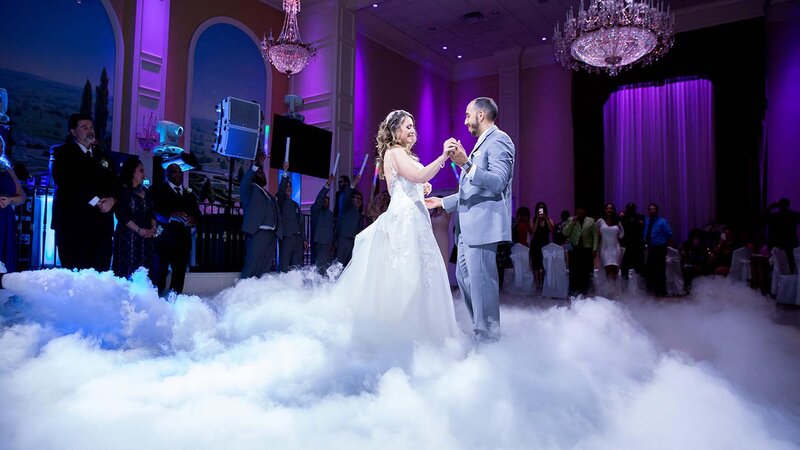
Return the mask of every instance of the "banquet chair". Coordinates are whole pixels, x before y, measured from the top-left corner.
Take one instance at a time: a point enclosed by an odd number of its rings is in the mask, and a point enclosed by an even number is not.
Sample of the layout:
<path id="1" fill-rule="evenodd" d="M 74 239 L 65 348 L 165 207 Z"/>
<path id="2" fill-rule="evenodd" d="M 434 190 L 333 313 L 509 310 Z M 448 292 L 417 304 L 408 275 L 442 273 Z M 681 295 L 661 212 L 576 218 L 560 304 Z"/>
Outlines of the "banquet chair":
<path id="1" fill-rule="evenodd" d="M 543 264 L 545 273 L 543 282 L 542 295 L 544 297 L 557 298 L 564 299 L 568 298 L 569 285 L 569 281 L 564 248 L 554 243 L 546 244 L 542 249 L 543 259 Z"/>

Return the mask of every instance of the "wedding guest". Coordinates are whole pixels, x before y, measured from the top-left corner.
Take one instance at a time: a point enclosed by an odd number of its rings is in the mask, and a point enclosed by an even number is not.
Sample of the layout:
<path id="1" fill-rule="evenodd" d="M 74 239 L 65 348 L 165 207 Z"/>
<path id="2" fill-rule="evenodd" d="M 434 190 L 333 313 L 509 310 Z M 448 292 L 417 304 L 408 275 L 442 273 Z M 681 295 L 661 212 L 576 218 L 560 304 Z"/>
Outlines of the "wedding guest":
<path id="1" fill-rule="evenodd" d="M 767 230 L 768 245 L 769 249 L 776 247 L 787 253 L 790 270 L 795 273 L 795 263 L 793 255 L 793 249 L 798 246 L 797 228 L 800 223 L 800 213 L 795 211 L 790 208 L 790 200 L 787 198 L 782 198 L 776 203 L 768 205 Z"/>
<path id="2" fill-rule="evenodd" d="M 336 224 L 336 259 L 341 263 L 346 266 L 349 262 L 351 258 L 356 234 L 363 228 L 364 219 L 362 214 L 363 206 L 363 198 L 360 192 L 350 187 L 350 190 L 345 190 L 344 199 L 346 202 L 342 204 Z"/>
<path id="3" fill-rule="evenodd" d="M 373 223 L 376 219 L 388 209 L 390 198 L 388 191 L 384 191 L 375 196 L 368 209 L 367 218 L 369 224 Z"/>
<path id="4" fill-rule="evenodd" d="M 329 190 L 331 185 L 336 178 L 332 173 L 318 194 L 311 208 L 311 220 L 312 262 L 316 265 L 319 270 L 324 270 L 330 265 L 333 260 L 334 254 L 334 218 L 330 206 Z"/>
<path id="5" fill-rule="evenodd" d="M 574 216 L 569 218 L 563 229 L 562 233 L 569 238 L 571 249 L 569 253 L 569 275 L 570 291 L 574 294 L 586 294 L 591 286 L 591 276 L 593 272 L 593 262 L 597 252 L 597 232 L 594 219 L 587 217 L 585 208 L 578 207 Z"/>
<path id="6" fill-rule="evenodd" d="M 518 243 L 525 246 L 529 246 L 530 224 L 531 214 L 529 208 L 523 206 L 517 209 L 513 226 L 512 241 L 514 243 Z"/>
<path id="7" fill-rule="evenodd" d="M 625 231 L 619 220 L 615 206 L 611 203 L 607 203 L 605 209 L 603 218 L 599 219 L 596 223 L 599 240 L 599 253 L 601 266 L 604 268 L 608 284 L 611 288 L 609 294 L 613 296 L 617 295 L 617 285 L 619 270 L 622 258 L 622 249 L 619 241 L 625 235 Z"/>
<path id="8" fill-rule="evenodd" d="M 0 159 L 0 237 L 0 256 L 1 260 L 5 265 L 8 272 L 16 271 L 17 267 L 17 223 L 15 209 L 14 207 L 23 204 L 26 200 L 26 195 L 14 171 L 8 162 L 4 154 Z"/>
<path id="9" fill-rule="evenodd" d="M 711 274 L 711 262 L 712 252 L 707 243 L 707 237 L 703 231 L 699 229 L 694 229 L 689 234 L 689 238 L 680 246 L 681 268 L 684 284 L 684 289 L 686 292 L 690 291 L 693 280 L 699 276 Z"/>
<path id="10" fill-rule="evenodd" d="M 169 290 L 179 293 L 183 292 L 186 273 L 190 258 L 192 243 L 192 229 L 196 227 L 200 217 L 200 213 L 196 196 L 190 189 L 182 186 L 183 180 L 183 172 L 178 164 L 170 164 L 165 171 L 166 181 L 154 186 L 152 195 L 156 217 L 158 224 L 163 230 L 156 239 L 156 256 L 153 269 L 153 278 L 161 295 L 167 291 L 166 278 L 170 268 L 172 273 Z"/>
<path id="11" fill-rule="evenodd" d="M 292 269 L 302 267 L 303 263 L 303 253 L 308 244 L 305 239 L 304 220 L 299 204 L 292 199 L 293 188 L 289 175 L 289 163 L 284 161 L 283 171 L 277 195 L 277 199 L 280 216 L 280 224 L 278 233 L 279 241 L 279 266 L 281 272 L 286 272 Z"/>
<path id="12" fill-rule="evenodd" d="M 570 212 L 567 210 L 563 210 L 560 215 L 560 222 L 555 225 L 554 231 L 553 242 L 558 245 L 564 246 L 568 241 L 567 237 L 563 233 L 563 228 L 570 216 Z"/>
<path id="13" fill-rule="evenodd" d="M 535 215 L 530 221 L 530 228 L 532 236 L 530 248 L 529 252 L 530 256 L 531 267 L 533 272 L 536 292 L 541 292 L 543 286 L 544 276 L 544 268 L 542 248 L 551 242 L 551 237 L 555 228 L 553 221 L 549 218 L 547 206 L 544 202 L 538 202 L 534 210 Z"/>
<path id="14" fill-rule="evenodd" d="M 430 212 L 432 230 L 444 263 L 446 267 L 449 260 L 450 237 L 449 226 L 451 214 L 446 212 L 443 208 L 439 207 L 428 210 Z"/>
<path id="15" fill-rule="evenodd" d="M 106 271 L 110 268 L 112 253 L 112 238 L 114 231 L 114 222 L 112 210 L 116 203 L 119 190 L 119 185 L 111 160 L 96 144 L 96 138 L 91 117 L 84 114 L 72 114 L 68 121 L 69 136 L 64 144 L 52 147 L 50 157 L 50 172 L 56 188 L 54 193 L 51 227 L 55 230 L 55 239 L 61 266 L 70 269 L 93 268 L 98 271 Z"/>
<path id="16" fill-rule="evenodd" d="M 648 207 L 648 216 L 645 221 L 644 226 L 644 241 L 648 249 L 645 271 L 648 290 L 652 292 L 657 296 L 662 297 L 667 295 L 666 280 L 666 257 L 667 247 L 672 236 L 672 230 L 667 220 L 659 215 L 659 209 L 658 205 L 654 203 L 650 203 Z"/>
<path id="17" fill-rule="evenodd" d="M 128 159 L 123 164 L 120 170 L 120 177 L 122 188 L 114 211 L 117 221 L 114 237 L 112 267 L 114 274 L 119 277 L 128 278 L 140 267 L 144 267 L 150 272 L 153 266 L 154 252 L 154 238 L 156 234 L 156 222 L 152 200 L 147 189 L 142 185 L 145 177 L 143 164 L 137 159 Z"/>
<path id="18" fill-rule="evenodd" d="M 637 213 L 637 207 L 635 203 L 629 202 L 626 206 L 624 212 L 620 213 L 620 221 L 621 225 L 626 232 L 621 240 L 621 245 L 624 249 L 621 267 L 622 276 L 627 279 L 631 269 L 638 274 L 644 274 L 644 241 L 643 237 L 645 218 L 643 215 Z"/>
<path id="19" fill-rule="evenodd" d="M 279 212 L 276 199 L 267 191 L 267 181 L 265 171 L 269 169 L 264 163 L 266 156 L 262 151 L 256 157 L 251 169 L 244 173 L 240 185 L 240 197 L 244 215 L 243 219 L 242 230 L 245 234 L 245 258 L 241 278 L 258 277 L 274 270 L 274 264 L 277 242 L 276 232 L 279 226 Z"/>

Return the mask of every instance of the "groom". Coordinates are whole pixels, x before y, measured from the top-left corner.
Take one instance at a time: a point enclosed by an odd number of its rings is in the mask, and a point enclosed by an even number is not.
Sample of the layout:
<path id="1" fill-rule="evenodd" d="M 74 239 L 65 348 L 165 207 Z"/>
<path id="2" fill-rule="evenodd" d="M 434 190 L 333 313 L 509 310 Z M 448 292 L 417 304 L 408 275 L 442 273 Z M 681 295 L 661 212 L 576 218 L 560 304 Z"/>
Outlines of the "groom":
<path id="1" fill-rule="evenodd" d="M 425 200 L 428 208 L 442 207 L 448 212 L 458 211 L 459 227 L 457 231 L 458 260 L 456 278 L 471 316 L 476 340 L 481 341 L 491 341 L 499 338 L 499 288 L 496 255 L 498 243 L 511 240 L 511 197 L 515 147 L 509 136 L 494 125 L 498 112 L 495 101 L 487 97 L 479 97 L 470 102 L 465 113 L 465 124 L 472 135 L 479 139 L 468 156 L 460 142 L 451 137 L 443 145 L 449 149 L 452 161 L 462 168 L 458 192 L 444 198 L 432 198 Z"/>

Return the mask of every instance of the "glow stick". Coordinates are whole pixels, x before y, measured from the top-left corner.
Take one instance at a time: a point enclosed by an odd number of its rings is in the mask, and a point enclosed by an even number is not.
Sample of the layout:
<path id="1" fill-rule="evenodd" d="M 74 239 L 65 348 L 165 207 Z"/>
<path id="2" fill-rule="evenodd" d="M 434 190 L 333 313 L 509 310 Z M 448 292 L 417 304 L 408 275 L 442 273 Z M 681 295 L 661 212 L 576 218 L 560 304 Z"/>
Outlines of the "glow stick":
<path id="1" fill-rule="evenodd" d="M 337 152 L 337 155 L 335 161 L 333 171 L 330 173 L 334 173 L 332 174 L 336 175 L 338 174 L 337 170 L 340 157 L 340 153 Z"/>
<path id="2" fill-rule="evenodd" d="M 454 174 L 457 181 L 460 181 L 460 176 L 456 167 L 456 163 L 452 162 L 450 164 L 452 168 Z"/>
<path id="3" fill-rule="evenodd" d="M 290 149 L 290 137 L 288 137 L 286 138 L 286 142 L 285 157 L 284 162 L 288 162 L 289 161 Z"/>
<path id="4" fill-rule="evenodd" d="M 373 189 L 376 184 L 379 172 L 379 163 L 376 161 L 373 179 L 372 183 Z"/>
<path id="5" fill-rule="evenodd" d="M 362 165 L 359 172 L 359 177 L 361 177 L 362 176 L 368 159 L 368 155 L 365 155 Z"/>

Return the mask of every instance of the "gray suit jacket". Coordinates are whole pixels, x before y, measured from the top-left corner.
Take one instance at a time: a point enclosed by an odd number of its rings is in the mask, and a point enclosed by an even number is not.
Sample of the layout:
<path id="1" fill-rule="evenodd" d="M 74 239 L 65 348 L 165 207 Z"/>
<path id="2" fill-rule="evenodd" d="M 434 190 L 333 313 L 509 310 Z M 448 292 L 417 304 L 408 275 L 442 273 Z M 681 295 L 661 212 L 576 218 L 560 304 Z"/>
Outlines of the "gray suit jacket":
<path id="1" fill-rule="evenodd" d="M 255 234 L 261 225 L 275 227 L 277 232 L 280 225 L 278 219 L 278 209 L 274 198 L 258 186 L 252 182 L 253 177 L 255 173 L 253 170 L 247 170 L 243 176 L 240 185 L 240 198 L 244 213 L 242 230 L 250 234 Z"/>
<path id="2" fill-rule="evenodd" d="M 311 207 L 311 220 L 312 242 L 322 244 L 332 244 L 334 239 L 334 221 L 332 211 L 324 208 L 324 199 L 328 196 L 329 188 L 323 186 L 316 198 L 314 203 Z"/>
<path id="3" fill-rule="evenodd" d="M 288 177 L 282 176 L 280 182 L 277 197 L 280 216 L 280 224 L 278 235 L 279 239 L 285 236 L 297 235 L 302 236 L 304 240 L 304 222 L 303 215 L 298 204 L 287 195 L 286 192 L 288 185 Z"/>
<path id="4" fill-rule="evenodd" d="M 513 172 L 515 153 L 515 146 L 508 135 L 493 125 L 486 133 L 484 140 L 478 143 L 468 157 L 475 167 L 471 178 L 462 170 L 458 192 L 443 199 L 443 207 L 448 212 L 458 211 L 459 231 L 466 245 L 479 245 L 511 241 L 511 222 L 512 212 L 511 205 Z"/>
<path id="5" fill-rule="evenodd" d="M 355 190 L 348 186 L 346 189 L 338 194 L 339 198 L 340 206 L 337 219 L 336 228 L 336 236 L 350 238 L 354 238 L 362 229 L 363 217 L 361 213 L 352 202 L 352 198 Z"/>

